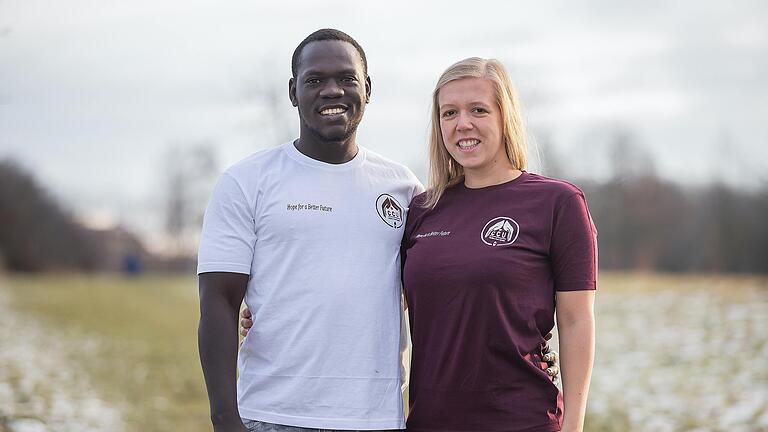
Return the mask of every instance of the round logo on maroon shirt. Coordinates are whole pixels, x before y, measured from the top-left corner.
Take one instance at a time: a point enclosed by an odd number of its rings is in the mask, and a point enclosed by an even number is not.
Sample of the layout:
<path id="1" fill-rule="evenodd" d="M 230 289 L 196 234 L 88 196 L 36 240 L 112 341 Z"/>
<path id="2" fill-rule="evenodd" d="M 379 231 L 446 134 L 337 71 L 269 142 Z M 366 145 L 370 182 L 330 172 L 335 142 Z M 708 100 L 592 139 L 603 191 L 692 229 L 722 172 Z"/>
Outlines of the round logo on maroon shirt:
<path id="1" fill-rule="evenodd" d="M 481 233 L 481 238 L 484 243 L 490 246 L 502 246 L 511 244 L 517 239 L 519 232 L 519 226 L 516 221 L 508 217 L 496 217 L 487 222 Z"/>

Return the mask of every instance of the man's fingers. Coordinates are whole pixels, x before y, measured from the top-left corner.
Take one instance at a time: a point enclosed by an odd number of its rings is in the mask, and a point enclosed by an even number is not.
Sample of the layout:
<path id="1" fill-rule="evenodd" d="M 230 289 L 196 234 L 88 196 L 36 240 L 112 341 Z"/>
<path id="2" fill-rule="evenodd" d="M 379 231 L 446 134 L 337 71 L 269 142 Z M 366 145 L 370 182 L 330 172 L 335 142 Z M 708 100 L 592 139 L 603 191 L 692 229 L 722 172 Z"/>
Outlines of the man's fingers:
<path id="1" fill-rule="evenodd" d="M 543 360 L 551 365 L 557 362 L 559 357 L 557 352 L 555 351 L 551 351 L 546 353 L 542 356 Z"/>
<path id="2" fill-rule="evenodd" d="M 247 336 L 248 330 L 244 328 L 241 328 L 239 333 L 240 333 L 241 336 Z M 241 344 L 242 346 L 242 341 Z"/>
<path id="3" fill-rule="evenodd" d="M 557 363 L 559 356 L 556 351 L 548 351 L 542 355 L 542 359 L 547 363 L 546 373 L 552 378 L 553 383 L 557 384 L 559 380 L 559 373 L 560 371 L 559 366 Z"/>
<path id="4" fill-rule="evenodd" d="M 253 321 L 247 318 L 243 318 L 240 320 L 240 324 L 244 329 L 248 329 L 252 327 L 253 323 Z"/>
<path id="5" fill-rule="evenodd" d="M 251 313 L 247 306 L 241 311 L 241 317 L 245 318 L 249 318 L 251 317 Z"/>
<path id="6" fill-rule="evenodd" d="M 556 365 L 555 365 L 548 367 L 546 370 L 547 374 L 551 377 L 555 377 L 557 376 L 559 372 L 559 367 Z"/>

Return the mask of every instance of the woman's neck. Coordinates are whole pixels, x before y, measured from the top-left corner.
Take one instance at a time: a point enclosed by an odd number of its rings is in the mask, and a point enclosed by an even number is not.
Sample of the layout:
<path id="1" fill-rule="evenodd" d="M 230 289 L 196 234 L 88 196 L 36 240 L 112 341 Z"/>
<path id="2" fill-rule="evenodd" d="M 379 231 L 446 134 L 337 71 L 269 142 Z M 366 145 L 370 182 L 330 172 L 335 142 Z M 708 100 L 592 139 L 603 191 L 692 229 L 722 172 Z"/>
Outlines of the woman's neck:
<path id="1" fill-rule="evenodd" d="M 505 183 L 515 179 L 520 176 L 522 172 L 510 166 L 503 169 L 483 170 L 464 170 L 464 183 L 467 188 L 475 189 Z"/>

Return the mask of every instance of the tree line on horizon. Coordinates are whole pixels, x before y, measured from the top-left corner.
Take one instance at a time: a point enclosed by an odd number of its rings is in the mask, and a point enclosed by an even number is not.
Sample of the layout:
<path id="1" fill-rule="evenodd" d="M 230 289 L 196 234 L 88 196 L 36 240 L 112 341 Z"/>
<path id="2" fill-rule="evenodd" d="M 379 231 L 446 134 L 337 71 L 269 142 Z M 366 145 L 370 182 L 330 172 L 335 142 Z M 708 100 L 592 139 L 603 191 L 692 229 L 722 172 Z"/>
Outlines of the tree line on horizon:
<path id="1" fill-rule="evenodd" d="M 601 269 L 676 272 L 748 273 L 768 274 L 768 225 L 764 222 L 768 211 L 768 186 L 745 192 L 719 182 L 699 187 L 686 187 L 660 178 L 651 170 L 631 170 L 627 168 L 622 176 L 614 176 L 604 181 L 582 181 L 571 179 L 585 191 L 591 213 L 598 230 L 599 262 Z M 130 253 L 152 263 L 148 268 L 171 270 L 189 269 L 193 257 L 188 250 L 170 261 L 151 256 L 142 245 L 138 237 L 125 228 L 107 231 L 96 231 L 83 226 L 39 184 L 33 175 L 11 160 L 0 160 L 0 268 L 16 272 L 79 271 L 90 272 L 119 271 L 121 258 Z M 169 218 L 178 217 L 178 209 L 188 207 L 169 205 Z M 181 229 L 175 225 L 174 232 L 181 233 Z"/>
<path id="2" fill-rule="evenodd" d="M 593 219 L 598 231 L 599 265 L 601 269 L 668 272 L 747 273 L 768 274 L 768 225 L 764 222 L 768 211 L 768 189 L 764 188 L 756 191 L 741 191 L 721 183 L 695 188 L 686 188 L 654 176 L 643 176 L 630 181 L 590 182 L 582 183 Z"/>
<path id="3" fill-rule="evenodd" d="M 599 264 L 602 269 L 668 272 L 715 273 L 768 273 L 768 226 L 765 222 L 768 211 L 768 182 L 764 177 L 758 188 L 742 188 L 726 184 L 721 177 L 714 176 L 710 183 L 700 186 L 687 186 L 660 177 L 657 173 L 654 157 L 632 129 L 625 127 L 606 127 L 601 130 L 595 140 L 591 142 L 593 154 L 583 157 L 586 164 L 593 164 L 602 156 L 609 168 L 609 176 L 601 181 L 580 179 L 577 174 L 568 174 L 556 154 L 551 151 L 552 146 L 545 147 L 544 162 L 555 177 L 571 179 L 584 190 L 592 216 L 598 230 Z M 728 148 L 719 148 L 720 153 L 727 153 Z M 721 147 L 726 143 L 720 141 L 717 147 Z"/>
<path id="4" fill-rule="evenodd" d="M 128 228 L 120 226 L 108 229 L 95 229 L 84 226 L 67 208 L 60 203 L 37 181 L 33 175 L 13 160 L 0 160 L 0 270 L 31 273 L 46 272 L 136 272 L 145 268 L 151 270 L 185 270 L 191 267 L 189 257 L 163 257 L 154 255 L 147 251 L 137 235 Z"/>

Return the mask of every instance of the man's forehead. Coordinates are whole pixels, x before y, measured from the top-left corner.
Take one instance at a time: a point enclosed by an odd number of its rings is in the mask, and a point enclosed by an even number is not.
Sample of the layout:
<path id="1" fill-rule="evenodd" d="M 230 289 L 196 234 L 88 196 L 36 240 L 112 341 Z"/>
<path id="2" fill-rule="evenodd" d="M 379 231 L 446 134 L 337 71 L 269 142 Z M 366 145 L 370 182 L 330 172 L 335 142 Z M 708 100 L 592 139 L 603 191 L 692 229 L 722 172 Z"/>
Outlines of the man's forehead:
<path id="1" fill-rule="evenodd" d="M 299 57 L 298 66 L 298 73 L 305 74 L 308 72 L 318 72 L 333 69 L 335 73 L 342 72 L 355 73 L 364 71 L 363 64 L 361 56 L 354 46 L 348 42 L 336 40 L 325 40 L 321 41 L 314 41 L 306 45 L 303 49 Z"/>

